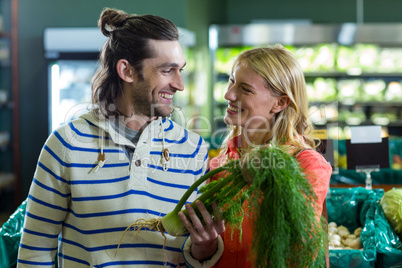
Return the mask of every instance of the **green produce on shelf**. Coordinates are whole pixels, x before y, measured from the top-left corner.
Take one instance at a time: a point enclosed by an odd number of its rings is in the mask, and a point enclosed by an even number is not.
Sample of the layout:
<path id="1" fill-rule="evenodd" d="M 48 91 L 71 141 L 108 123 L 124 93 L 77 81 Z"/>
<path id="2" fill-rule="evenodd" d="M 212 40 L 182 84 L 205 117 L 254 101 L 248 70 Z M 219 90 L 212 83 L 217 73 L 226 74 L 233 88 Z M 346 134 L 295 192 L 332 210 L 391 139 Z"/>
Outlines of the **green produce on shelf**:
<path id="1" fill-rule="evenodd" d="M 310 47 L 297 47 L 299 48 L 295 48 L 293 53 L 296 58 L 301 66 L 301 67 L 304 72 L 309 72 L 313 71 L 312 66 L 313 58 L 315 53 L 314 48 Z"/>
<path id="2" fill-rule="evenodd" d="M 340 125 L 339 130 L 334 130 L 340 138 L 350 137 L 347 126 L 366 124 L 374 124 L 384 126 L 399 127 L 402 116 L 402 81 L 401 77 L 402 63 L 402 47 L 386 47 L 373 44 L 356 44 L 348 46 L 334 43 L 317 44 L 288 46 L 285 47 L 293 53 L 301 66 L 305 76 L 307 96 L 310 102 L 309 120 L 316 125 Z M 216 82 L 214 83 L 212 95 L 217 104 L 214 115 L 221 115 L 225 108 L 222 103 L 226 103 L 224 96 L 227 89 L 227 76 L 230 71 L 232 63 L 240 52 L 251 47 L 239 47 L 222 47 L 217 49 L 215 58 Z M 330 107 L 331 103 L 336 106 Z"/>
<path id="3" fill-rule="evenodd" d="M 343 46 L 339 46 L 337 52 L 336 64 L 336 68 L 338 71 L 345 72 L 349 69 L 358 67 L 357 59 L 356 54 L 353 47 Z"/>
<path id="4" fill-rule="evenodd" d="M 379 47 L 375 45 L 369 44 L 358 44 L 355 46 L 355 50 L 359 60 L 359 67 L 365 72 L 376 72 L 378 68 L 379 51 Z"/>
<path id="5" fill-rule="evenodd" d="M 336 82 L 335 79 L 329 78 L 323 78 L 319 77 L 314 80 L 314 95 L 310 96 L 316 101 L 331 101 L 336 100 L 337 96 L 336 86 Z"/>
<path id="6" fill-rule="evenodd" d="M 337 122 L 338 118 L 338 108 L 336 104 L 332 103 L 327 103 L 329 104 L 315 105 L 311 105 L 309 109 L 309 120 L 314 124 L 318 125 L 322 125 L 333 122 Z"/>
<path id="7" fill-rule="evenodd" d="M 215 101 L 219 103 L 226 102 L 225 98 L 224 97 L 225 94 L 228 86 L 228 82 L 226 81 L 219 81 L 215 83 L 213 93 Z"/>
<path id="8" fill-rule="evenodd" d="M 322 125 L 326 124 L 327 120 L 326 121 L 325 115 L 319 107 L 320 106 L 313 105 L 309 107 L 309 118 L 310 122 L 316 125 Z"/>
<path id="9" fill-rule="evenodd" d="M 382 48 L 380 52 L 379 57 L 378 72 L 386 73 L 387 72 L 399 72 L 399 71 L 402 67 L 402 49 L 400 48 Z"/>
<path id="10" fill-rule="evenodd" d="M 334 71 L 335 69 L 335 60 L 336 56 L 337 46 L 336 44 L 323 44 L 316 47 L 315 48 L 315 53 L 313 57 L 312 65 L 311 66 L 311 70 L 317 72 L 323 72 Z"/>
<path id="11" fill-rule="evenodd" d="M 398 74 L 402 68 L 402 48 L 393 48 L 393 55 L 395 55 L 395 60 L 394 58 L 395 64 L 393 72 L 397 72 Z"/>
<path id="12" fill-rule="evenodd" d="M 393 50 L 391 49 L 383 49 L 380 51 L 379 58 L 378 72 L 392 72 L 396 70 L 395 65 L 395 59 L 396 55 L 395 55 Z"/>
<path id="13" fill-rule="evenodd" d="M 387 125 L 391 122 L 393 122 L 397 120 L 398 119 L 396 114 L 390 113 L 383 113 L 379 112 L 377 113 L 373 113 L 370 117 L 374 124 L 379 125 Z"/>
<path id="14" fill-rule="evenodd" d="M 296 47 L 295 47 L 291 45 L 283 45 L 284 47 L 285 48 L 291 52 L 293 55 L 295 53 Z"/>
<path id="15" fill-rule="evenodd" d="M 183 46 L 183 53 L 185 54 L 186 58 L 186 65 L 184 70 L 188 72 L 194 72 L 195 70 L 196 65 L 195 62 L 195 56 L 194 49 L 193 49 L 189 47 Z"/>
<path id="16" fill-rule="evenodd" d="M 328 139 L 332 139 L 337 140 L 341 139 L 342 134 L 343 130 L 341 127 L 337 126 L 336 127 L 328 128 L 327 132 L 328 138 Z"/>
<path id="17" fill-rule="evenodd" d="M 363 88 L 360 100 L 363 101 L 383 101 L 384 99 L 384 92 L 386 88 L 386 84 L 384 80 L 378 79 L 374 80 L 371 80 L 365 81 L 362 88 Z"/>
<path id="18" fill-rule="evenodd" d="M 315 90 L 313 82 L 307 82 L 306 80 L 306 90 L 309 101 L 317 101 L 315 97 Z"/>
<path id="19" fill-rule="evenodd" d="M 387 101 L 392 101 L 394 102 L 398 101 L 402 101 L 402 87 L 401 82 L 395 82 L 395 81 L 389 83 L 386 90 L 385 89 L 384 99 Z"/>
<path id="20" fill-rule="evenodd" d="M 215 70 L 219 73 L 229 73 L 231 65 L 235 58 L 238 54 L 240 52 L 239 48 L 218 48 L 216 51 L 216 57 L 214 65 Z"/>
<path id="21" fill-rule="evenodd" d="M 356 106 L 352 111 L 345 109 L 340 109 L 339 114 L 339 120 L 345 122 L 349 125 L 359 125 L 367 119 L 362 107 L 358 106 Z"/>
<path id="22" fill-rule="evenodd" d="M 246 50 L 251 48 L 253 48 L 249 46 L 245 46 L 243 47 L 238 47 L 222 48 L 218 48 L 216 51 L 216 57 L 214 65 L 215 70 L 219 73 L 222 73 L 229 74 L 231 70 L 231 68 L 236 57 L 244 50 Z"/>
<path id="23" fill-rule="evenodd" d="M 354 103 L 360 99 L 360 93 L 361 81 L 357 79 L 342 79 L 344 80 L 339 80 L 337 85 L 338 89 L 338 100 L 344 103 Z"/>

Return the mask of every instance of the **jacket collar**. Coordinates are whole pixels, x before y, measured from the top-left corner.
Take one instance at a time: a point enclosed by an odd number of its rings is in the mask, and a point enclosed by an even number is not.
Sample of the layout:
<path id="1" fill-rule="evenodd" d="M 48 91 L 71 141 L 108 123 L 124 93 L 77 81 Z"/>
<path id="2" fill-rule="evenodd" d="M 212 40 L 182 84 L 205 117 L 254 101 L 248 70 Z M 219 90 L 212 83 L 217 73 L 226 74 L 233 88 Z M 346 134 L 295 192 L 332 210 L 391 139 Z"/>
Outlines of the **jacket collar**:
<path id="1" fill-rule="evenodd" d="M 98 118 L 94 116 L 93 112 L 89 110 L 89 112 L 82 115 L 80 117 L 88 121 L 94 125 L 102 129 L 106 133 L 108 133 L 113 142 L 120 145 L 134 147 L 133 143 L 129 140 L 123 135 L 116 131 L 112 125 L 113 123 L 108 119 L 101 114 L 98 115 Z M 147 126 L 142 132 L 140 139 L 141 140 L 151 141 L 152 138 L 157 136 L 163 126 L 167 130 L 169 127 L 170 120 L 164 119 L 162 117 L 158 117 L 158 118 L 150 122 Z"/>

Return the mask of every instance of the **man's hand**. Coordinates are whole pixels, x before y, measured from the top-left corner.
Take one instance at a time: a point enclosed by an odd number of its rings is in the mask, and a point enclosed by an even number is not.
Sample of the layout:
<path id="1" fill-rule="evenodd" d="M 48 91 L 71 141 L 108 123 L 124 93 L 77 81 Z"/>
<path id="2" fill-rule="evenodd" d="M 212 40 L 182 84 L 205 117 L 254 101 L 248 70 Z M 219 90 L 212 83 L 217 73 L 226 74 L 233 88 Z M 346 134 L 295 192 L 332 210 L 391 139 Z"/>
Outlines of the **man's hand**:
<path id="1" fill-rule="evenodd" d="M 182 211 L 178 213 L 181 220 L 189 232 L 192 242 L 191 251 L 191 255 L 196 259 L 201 261 L 209 258 L 217 251 L 218 243 L 218 238 L 221 233 L 225 230 L 225 224 L 222 218 L 221 211 L 217 204 L 213 202 L 212 206 L 214 213 L 214 217 L 209 213 L 204 204 L 200 201 L 196 201 L 196 207 L 200 212 L 206 225 L 203 225 L 201 221 L 194 210 L 190 204 L 186 204 L 185 207 L 191 220 L 191 222 Z"/>

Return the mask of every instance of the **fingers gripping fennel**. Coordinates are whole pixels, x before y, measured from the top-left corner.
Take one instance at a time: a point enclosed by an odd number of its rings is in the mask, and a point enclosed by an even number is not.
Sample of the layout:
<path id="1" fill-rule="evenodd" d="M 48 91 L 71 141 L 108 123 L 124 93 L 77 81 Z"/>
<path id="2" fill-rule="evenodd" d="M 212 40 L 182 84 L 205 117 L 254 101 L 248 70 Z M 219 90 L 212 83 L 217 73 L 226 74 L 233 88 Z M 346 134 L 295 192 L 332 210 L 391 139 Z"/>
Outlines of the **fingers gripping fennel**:
<path id="1" fill-rule="evenodd" d="M 241 232 L 245 203 L 253 214 L 253 242 L 251 254 L 256 267 L 282 267 L 299 265 L 303 267 L 319 267 L 324 264 L 324 260 L 326 237 L 324 230 L 315 213 L 316 196 L 310 181 L 306 178 L 297 161 L 278 147 L 271 146 L 252 150 L 247 153 L 247 157 L 227 162 L 224 166 L 209 172 L 194 183 L 183 196 L 173 211 L 158 219 L 144 220 L 138 221 L 129 227 L 135 230 L 146 228 L 175 236 L 186 235 L 188 231 L 178 216 L 186 201 L 198 186 L 211 177 L 221 172 L 221 178 L 204 186 L 200 190 L 201 196 L 197 199 L 203 202 L 213 216 L 212 203 L 216 201 L 222 209 L 222 217 L 233 232 L 236 228 Z M 191 206 L 197 211 L 194 201 Z"/>

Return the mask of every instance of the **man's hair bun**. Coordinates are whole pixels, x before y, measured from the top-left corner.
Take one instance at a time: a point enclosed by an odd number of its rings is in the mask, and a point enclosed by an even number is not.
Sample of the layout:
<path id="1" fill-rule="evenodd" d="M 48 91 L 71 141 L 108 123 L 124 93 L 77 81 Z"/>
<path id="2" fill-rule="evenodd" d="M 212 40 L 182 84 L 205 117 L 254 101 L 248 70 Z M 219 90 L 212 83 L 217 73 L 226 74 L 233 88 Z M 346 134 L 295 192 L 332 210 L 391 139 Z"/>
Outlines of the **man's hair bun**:
<path id="1" fill-rule="evenodd" d="M 129 15 L 123 11 L 109 8 L 105 8 L 102 12 L 99 19 L 98 24 L 98 26 L 102 32 L 106 37 L 109 37 L 113 31 L 122 26 L 123 26 L 127 19 L 131 17 Z"/>

